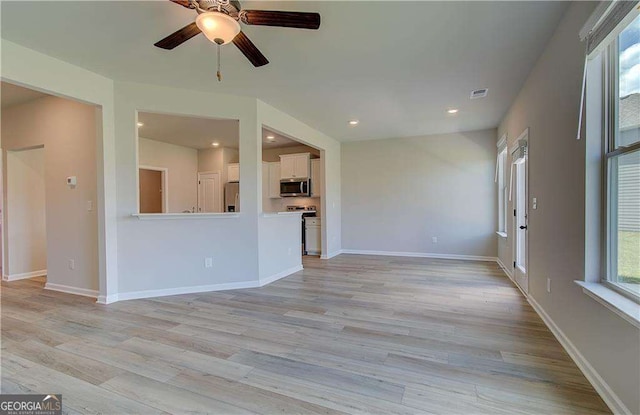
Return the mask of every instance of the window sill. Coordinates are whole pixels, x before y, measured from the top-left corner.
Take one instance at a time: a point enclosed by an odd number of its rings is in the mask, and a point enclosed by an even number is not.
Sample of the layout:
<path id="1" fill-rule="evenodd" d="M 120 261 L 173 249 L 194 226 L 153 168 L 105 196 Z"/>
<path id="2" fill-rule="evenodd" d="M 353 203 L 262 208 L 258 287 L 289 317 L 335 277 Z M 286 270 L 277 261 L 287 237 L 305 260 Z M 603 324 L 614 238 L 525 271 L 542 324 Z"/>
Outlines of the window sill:
<path id="1" fill-rule="evenodd" d="M 496 234 L 502 238 L 507 238 L 507 234 L 508 233 L 504 232 L 497 231 Z"/>
<path id="2" fill-rule="evenodd" d="M 239 213 L 235 213 L 169 213 L 147 214 L 132 214 L 131 216 L 136 218 L 140 220 L 165 220 L 188 219 L 220 219 L 239 218 Z"/>
<path id="3" fill-rule="evenodd" d="M 575 283 L 582 287 L 583 292 L 636 327 L 640 329 L 640 304 L 633 301 L 600 283 L 593 283 L 575 280 Z"/>

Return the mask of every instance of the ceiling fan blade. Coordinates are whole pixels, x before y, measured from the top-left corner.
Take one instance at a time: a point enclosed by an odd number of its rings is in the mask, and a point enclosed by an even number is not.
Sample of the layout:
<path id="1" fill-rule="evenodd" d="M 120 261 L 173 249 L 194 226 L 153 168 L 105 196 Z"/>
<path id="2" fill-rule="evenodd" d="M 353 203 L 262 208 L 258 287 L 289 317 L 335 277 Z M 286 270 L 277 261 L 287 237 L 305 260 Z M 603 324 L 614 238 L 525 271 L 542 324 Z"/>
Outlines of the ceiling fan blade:
<path id="1" fill-rule="evenodd" d="M 194 7 L 190 2 L 189 0 L 169 0 L 172 2 L 186 8 L 193 9 Z"/>
<path id="2" fill-rule="evenodd" d="M 241 10 L 240 17 L 243 23 L 251 25 L 258 25 L 295 28 L 310 29 L 318 29 L 320 25 L 321 19 L 319 13 L 307 12 L 295 12 L 279 11 L 257 10 Z"/>
<path id="3" fill-rule="evenodd" d="M 238 35 L 232 41 L 237 48 L 246 56 L 255 67 L 263 66 L 269 63 L 267 59 L 244 33 L 245 32 L 240 31 Z"/>
<path id="4" fill-rule="evenodd" d="M 157 47 L 164 49 L 171 50 L 197 35 L 202 32 L 197 26 L 195 21 L 161 40 L 154 44 Z"/>

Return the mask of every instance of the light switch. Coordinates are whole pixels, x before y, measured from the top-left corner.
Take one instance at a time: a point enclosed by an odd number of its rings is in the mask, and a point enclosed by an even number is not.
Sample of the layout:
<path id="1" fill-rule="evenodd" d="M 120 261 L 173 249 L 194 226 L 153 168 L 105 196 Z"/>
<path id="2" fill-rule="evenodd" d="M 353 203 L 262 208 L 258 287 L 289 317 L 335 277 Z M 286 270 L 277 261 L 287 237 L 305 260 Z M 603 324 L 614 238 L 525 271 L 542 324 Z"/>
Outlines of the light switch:
<path id="1" fill-rule="evenodd" d="M 92 211 L 93 209 L 93 203 L 90 199 L 88 202 L 87 200 L 87 211 Z"/>

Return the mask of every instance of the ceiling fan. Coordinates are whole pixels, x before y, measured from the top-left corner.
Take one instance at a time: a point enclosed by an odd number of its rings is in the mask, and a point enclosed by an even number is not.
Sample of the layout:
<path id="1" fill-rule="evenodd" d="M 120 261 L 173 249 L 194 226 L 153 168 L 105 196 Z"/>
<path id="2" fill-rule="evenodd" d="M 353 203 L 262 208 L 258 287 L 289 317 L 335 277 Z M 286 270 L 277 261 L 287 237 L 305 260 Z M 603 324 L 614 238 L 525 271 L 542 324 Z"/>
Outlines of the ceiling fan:
<path id="1" fill-rule="evenodd" d="M 238 0 L 169 0 L 186 8 L 193 9 L 197 12 L 196 21 L 175 32 L 156 43 L 155 46 L 164 49 L 170 50 L 178 46 L 202 32 L 211 41 L 220 46 L 232 42 L 249 60 L 256 68 L 270 63 L 267 59 L 246 35 L 241 31 L 240 22 L 249 25 L 257 25 L 296 28 L 317 30 L 320 25 L 320 14 L 311 12 L 299 12 L 260 10 L 243 10 Z"/>

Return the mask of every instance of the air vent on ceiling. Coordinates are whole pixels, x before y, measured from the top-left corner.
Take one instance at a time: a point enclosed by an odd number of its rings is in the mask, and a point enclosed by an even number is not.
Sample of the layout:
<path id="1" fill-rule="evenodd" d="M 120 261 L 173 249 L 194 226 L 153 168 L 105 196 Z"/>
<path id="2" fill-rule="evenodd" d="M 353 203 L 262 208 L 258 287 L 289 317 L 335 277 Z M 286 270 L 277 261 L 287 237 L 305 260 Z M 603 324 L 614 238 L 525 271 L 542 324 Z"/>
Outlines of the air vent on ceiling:
<path id="1" fill-rule="evenodd" d="M 471 93 L 470 98 L 471 99 L 483 98 L 486 97 L 488 93 L 488 89 L 486 88 L 482 89 L 473 90 Z"/>

